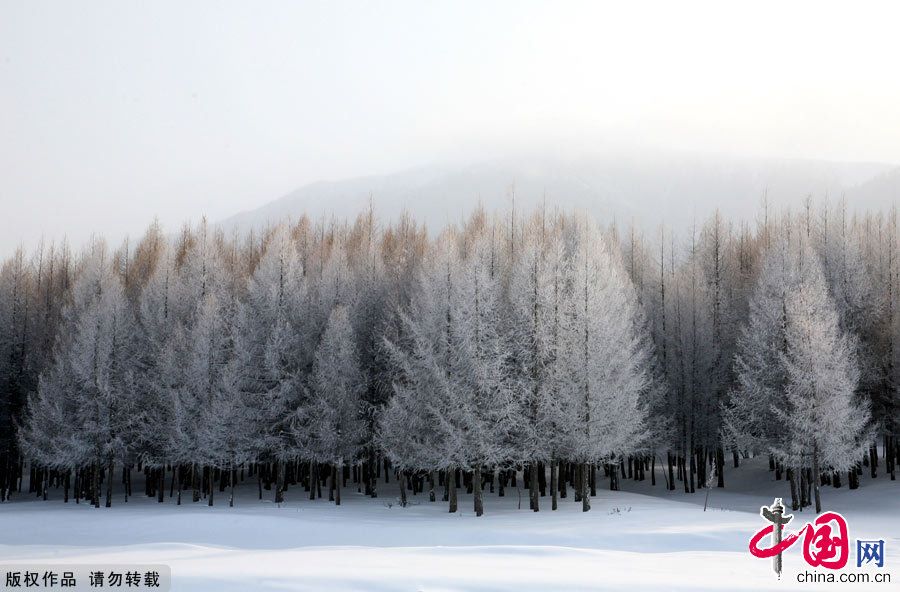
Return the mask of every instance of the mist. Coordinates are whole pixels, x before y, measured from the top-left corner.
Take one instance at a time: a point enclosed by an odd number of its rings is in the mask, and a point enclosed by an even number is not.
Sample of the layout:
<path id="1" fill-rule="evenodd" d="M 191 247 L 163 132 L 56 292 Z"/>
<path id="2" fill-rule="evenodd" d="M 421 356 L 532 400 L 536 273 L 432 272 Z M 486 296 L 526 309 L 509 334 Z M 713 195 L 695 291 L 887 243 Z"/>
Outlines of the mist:
<path id="1" fill-rule="evenodd" d="M 871 3 L 849 15 L 840 5 L 760 3 L 740 9 L 715 3 L 596 3 L 592 2 L 322 3 L 269 2 L 262 5 L 210 2 L 160 2 L 147 6 L 118 2 L 61 3 L 4 1 L 0 3 L 0 195 L 6 214 L 0 222 L 0 253 L 64 237 L 78 246 L 96 232 L 114 240 L 140 233 L 156 216 L 169 231 L 204 215 L 215 222 L 257 208 L 310 183 L 388 175 L 421 167 L 469 167 L 500 160 L 570 167 L 626 152 L 633 161 L 666 159 L 687 166 L 728 168 L 728 162 L 769 160 L 862 163 L 880 173 L 900 162 L 900 80 L 891 75 L 900 44 L 892 29 L 898 10 L 888 3 Z M 796 199 L 844 189 L 846 184 L 813 184 L 789 189 Z M 462 202 L 506 203 L 507 191 L 458 196 Z M 757 199 L 769 183 L 763 170 L 743 192 Z M 623 199 L 650 199 L 642 192 Z M 855 177 L 848 187 L 869 180 Z"/>

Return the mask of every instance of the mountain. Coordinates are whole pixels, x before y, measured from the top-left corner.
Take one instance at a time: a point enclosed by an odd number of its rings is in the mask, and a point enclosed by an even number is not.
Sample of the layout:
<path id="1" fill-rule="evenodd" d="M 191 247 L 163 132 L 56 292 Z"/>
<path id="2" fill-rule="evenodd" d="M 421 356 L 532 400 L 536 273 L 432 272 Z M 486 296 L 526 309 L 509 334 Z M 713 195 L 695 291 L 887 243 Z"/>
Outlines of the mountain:
<path id="1" fill-rule="evenodd" d="M 528 211 L 545 203 L 568 210 L 573 208 L 587 211 L 602 220 L 632 221 L 649 230 L 663 223 L 679 232 L 689 229 L 695 219 L 702 220 L 717 208 L 732 220 L 754 220 L 764 194 L 773 208 L 798 207 L 807 196 L 835 198 L 845 194 L 850 202 L 871 207 L 885 207 L 898 197 L 900 168 L 878 163 L 841 163 L 807 160 L 745 159 L 659 152 L 651 154 L 617 154 L 571 159 L 537 157 L 495 160 L 465 165 L 425 166 L 392 174 L 313 183 L 253 210 L 242 212 L 218 223 L 227 231 L 259 228 L 306 213 L 314 217 L 352 218 L 366 209 L 371 198 L 381 220 L 390 220 L 407 210 L 432 230 L 461 219 L 482 203 L 488 210 L 509 210 L 514 204 L 517 210 Z"/>

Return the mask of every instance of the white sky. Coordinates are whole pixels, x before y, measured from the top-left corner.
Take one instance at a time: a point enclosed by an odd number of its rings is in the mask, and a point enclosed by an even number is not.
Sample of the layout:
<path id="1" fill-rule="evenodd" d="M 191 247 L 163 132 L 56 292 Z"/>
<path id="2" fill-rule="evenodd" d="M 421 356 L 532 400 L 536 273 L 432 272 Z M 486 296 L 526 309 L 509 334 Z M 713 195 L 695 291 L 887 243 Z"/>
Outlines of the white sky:
<path id="1" fill-rule="evenodd" d="M 0 257 L 20 244 L 67 235 L 78 245 L 96 230 L 114 239 L 140 234 L 156 214 L 170 230 L 205 213 L 213 220 L 263 204 L 309 181 L 384 172 L 449 159 L 475 159 L 520 147 L 609 138 L 640 145 L 754 155 L 900 163 L 900 10 L 889 3 L 693 2 L 314 2 L 55 2 L 0 0 Z"/>

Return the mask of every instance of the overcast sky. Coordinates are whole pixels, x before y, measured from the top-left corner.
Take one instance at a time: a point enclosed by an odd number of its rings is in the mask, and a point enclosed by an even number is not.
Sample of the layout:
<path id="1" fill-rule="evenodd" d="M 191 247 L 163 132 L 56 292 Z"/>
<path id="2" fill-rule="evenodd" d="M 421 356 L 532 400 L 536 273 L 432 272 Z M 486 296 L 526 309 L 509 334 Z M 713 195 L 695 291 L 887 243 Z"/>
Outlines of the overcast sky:
<path id="1" fill-rule="evenodd" d="M 170 229 L 204 214 L 215 220 L 264 203 L 310 181 L 385 172 L 439 161 L 495 156 L 524 145 L 551 145 L 602 138 L 640 145 L 736 154 L 900 163 L 900 14 L 887 3 L 824 3 L 710 2 L 446 2 L 173 2 L 0 0 L 0 256 L 19 245 L 66 235 L 79 245 L 95 230 L 115 239 L 140 233 L 155 215 Z"/>

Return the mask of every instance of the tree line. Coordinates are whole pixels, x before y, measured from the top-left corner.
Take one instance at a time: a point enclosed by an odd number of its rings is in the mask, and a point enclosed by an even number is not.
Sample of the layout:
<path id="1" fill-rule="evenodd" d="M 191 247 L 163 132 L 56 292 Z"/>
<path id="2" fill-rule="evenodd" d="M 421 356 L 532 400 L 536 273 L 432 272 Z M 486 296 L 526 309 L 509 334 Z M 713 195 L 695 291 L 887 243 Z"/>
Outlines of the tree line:
<path id="1" fill-rule="evenodd" d="M 531 214 L 475 212 L 463 222 L 429 233 L 409 215 L 382 226 L 371 207 L 352 221 L 301 219 L 257 232 L 227 236 L 204 221 L 170 237 L 154 222 L 139 241 L 111 248 L 97 238 L 76 256 L 64 242 L 14 254 L 0 268 L 0 501 L 23 489 L 46 499 L 51 488 L 61 488 L 64 499 L 111 505 L 115 480 L 127 501 L 133 471 L 142 472 L 146 496 L 212 500 L 249 477 L 281 503 L 291 486 L 338 503 L 349 481 L 370 497 L 393 478 L 404 505 L 409 491 L 442 497 L 455 513 L 459 487 L 473 494 L 475 514 L 483 514 L 485 488 L 503 495 L 522 478 L 534 512 L 549 489 L 552 509 L 569 493 L 587 512 L 601 476 L 616 490 L 621 479 L 645 479 L 687 492 L 725 483 L 726 467 L 753 455 L 767 455 L 770 470 L 789 487 L 794 509 L 821 504 L 821 485 L 857 487 L 864 467 L 875 477 L 880 463 L 894 480 L 897 456 L 896 283 L 896 211 L 849 214 L 844 203 L 806 201 L 801 211 L 775 211 L 763 201 L 756 223 L 732 224 L 717 213 L 679 238 L 664 228 L 648 236 L 635 227 L 604 226 L 587 216 L 544 208 Z"/>

